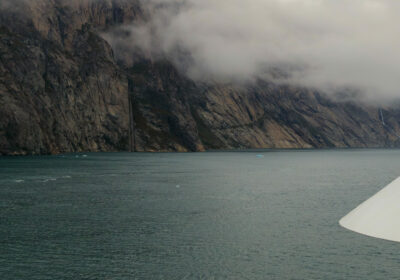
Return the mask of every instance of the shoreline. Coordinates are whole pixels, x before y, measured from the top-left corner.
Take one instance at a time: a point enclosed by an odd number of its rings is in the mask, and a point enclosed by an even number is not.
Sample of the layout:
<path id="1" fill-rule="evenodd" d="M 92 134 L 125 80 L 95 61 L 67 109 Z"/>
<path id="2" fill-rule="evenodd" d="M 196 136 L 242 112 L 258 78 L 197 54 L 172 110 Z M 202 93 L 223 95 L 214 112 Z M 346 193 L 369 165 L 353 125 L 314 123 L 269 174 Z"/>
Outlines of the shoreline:
<path id="1" fill-rule="evenodd" d="M 198 151 L 138 151 L 134 152 L 126 151 L 86 151 L 72 152 L 58 153 L 38 154 L 20 153 L 0 154 L 0 158 L 13 158 L 34 157 L 57 156 L 79 155 L 92 154 L 116 154 L 120 153 L 127 154 L 194 154 L 213 153 L 246 152 L 250 153 L 271 152 L 291 152 L 296 151 L 301 152 L 324 151 L 357 151 L 380 150 L 400 150 L 400 147 L 328 147 L 323 148 L 260 148 L 238 149 L 225 149 Z"/>

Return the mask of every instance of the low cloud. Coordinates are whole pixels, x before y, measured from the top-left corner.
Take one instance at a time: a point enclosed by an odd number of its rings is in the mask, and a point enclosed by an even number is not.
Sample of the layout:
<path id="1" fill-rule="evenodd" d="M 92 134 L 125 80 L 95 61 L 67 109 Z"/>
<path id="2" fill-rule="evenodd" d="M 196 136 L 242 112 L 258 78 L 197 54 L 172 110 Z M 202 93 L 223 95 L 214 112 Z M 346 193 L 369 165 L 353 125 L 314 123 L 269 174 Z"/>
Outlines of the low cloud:
<path id="1" fill-rule="evenodd" d="M 328 92 L 341 92 L 348 89 L 362 93 L 366 98 L 383 100 L 400 97 L 399 91 L 400 55 L 400 26 L 397 21 L 400 10 L 400 2 L 390 0 L 247 0 L 227 0 L 221 1 L 207 0 L 144 1 L 151 15 L 151 20 L 142 25 L 126 26 L 119 30 L 118 34 L 125 33 L 123 37 L 110 33 L 106 36 L 116 49 L 126 54 L 128 50 L 140 51 L 150 57 L 168 57 L 193 78 L 199 80 L 215 79 L 247 81 L 259 76 L 264 76 L 278 83 L 286 83 L 314 88 Z"/>

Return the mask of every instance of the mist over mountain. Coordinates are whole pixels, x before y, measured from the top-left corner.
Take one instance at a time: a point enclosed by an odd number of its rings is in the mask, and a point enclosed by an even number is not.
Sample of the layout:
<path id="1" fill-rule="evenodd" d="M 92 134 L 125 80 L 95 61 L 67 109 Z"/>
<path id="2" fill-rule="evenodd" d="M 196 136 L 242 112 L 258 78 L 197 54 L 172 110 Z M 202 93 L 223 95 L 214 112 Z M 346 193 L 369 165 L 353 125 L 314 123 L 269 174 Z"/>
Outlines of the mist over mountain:
<path id="1" fill-rule="evenodd" d="M 393 1 L 304 1 L 250 0 L 245 3 L 234 0 L 220 2 L 183 0 L 179 1 L 99 0 L 1 1 L 0 12 L 0 155 L 46 154 L 91 151 L 200 151 L 212 149 L 364 147 L 399 147 L 400 111 L 396 104 L 397 40 L 394 20 L 398 5 Z"/>
<path id="2" fill-rule="evenodd" d="M 303 86 L 330 93 L 351 91 L 360 93 L 364 99 L 383 102 L 399 97 L 397 73 L 400 69 L 400 40 L 397 35 L 400 30 L 397 20 L 400 9 L 398 1 L 385 0 L 381 1 L 371 0 L 339 1 L 321 0 L 250 0 L 245 2 L 238 0 L 217 1 L 209 0 L 158 1 L 143 1 L 144 5 L 152 14 L 150 20 L 141 24 L 121 27 L 131 35 L 122 40 L 114 40 L 111 33 L 108 37 L 112 45 L 123 49 L 136 48 L 153 57 L 165 56 L 187 72 L 190 77 L 197 80 L 219 79 L 241 81 L 248 81 L 258 77 L 266 78 L 276 83 Z"/>

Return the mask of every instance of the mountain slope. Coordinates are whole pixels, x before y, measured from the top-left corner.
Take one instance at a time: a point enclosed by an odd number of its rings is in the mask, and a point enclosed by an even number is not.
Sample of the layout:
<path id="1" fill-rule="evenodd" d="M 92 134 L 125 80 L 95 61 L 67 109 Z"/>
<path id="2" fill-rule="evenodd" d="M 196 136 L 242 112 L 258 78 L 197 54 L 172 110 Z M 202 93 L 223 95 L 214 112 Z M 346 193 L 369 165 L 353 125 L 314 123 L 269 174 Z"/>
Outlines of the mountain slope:
<path id="1" fill-rule="evenodd" d="M 125 6 L 116 6 L 116 2 L 92 2 L 83 6 L 69 2 L 67 6 L 61 1 L 34 1 L 17 10 L 3 10 L 1 14 L 0 45 L 0 154 L 42 154 L 81 151 L 93 151 L 124 150 L 128 149 L 129 139 L 129 116 L 127 79 L 114 61 L 112 49 L 102 38 L 95 33 L 96 28 L 101 28 L 124 21 L 126 17 L 131 18 L 120 10 Z"/>
<path id="2" fill-rule="evenodd" d="M 181 130 L 198 137 L 201 149 L 279 148 L 299 148 L 396 147 L 399 143 L 399 138 L 396 134 L 399 129 L 398 117 L 400 111 L 392 109 L 381 110 L 385 117 L 386 126 L 382 125 L 379 113 L 379 108 L 368 105 L 357 104 L 353 102 L 334 102 L 325 96 L 310 90 L 273 85 L 263 81 L 251 85 L 211 84 L 200 85 L 183 78 L 186 82 L 182 83 L 182 77 L 177 78 L 173 75 L 166 78 L 160 78 L 160 70 L 155 70 L 150 74 L 144 75 L 141 70 L 139 76 L 144 80 L 153 85 L 152 91 L 148 91 L 151 86 L 136 90 L 134 95 L 145 101 L 136 106 L 142 114 L 148 117 L 140 120 L 141 126 L 145 127 L 144 122 L 151 123 L 156 119 L 160 119 L 161 114 L 150 114 L 149 110 L 163 111 L 183 116 L 185 121 L 178 126 Z M 170 89 L 164 90 L 172 85 L 176 89 L 185 88 L 185 93 L 180 95 L 186 106 L 184 110 L 176 105 L 176 98 L 169 96 L 175 91 Z M 172 135 L 166 122 L 154 129 Z M 148 142 L 139 144 L 136 150 L 148 150 Z M 139 126 L 137 134 L 141 139 L 145 133 Z M 174 68 L 170 65 L 171 69 L 166 73 L 174 73 Z M 161 67 L 156 62 L 151 68 Z M 187 146 L 188 150 L 194 150 Z M 175 84 L 180 81 L 179 85 Z"/>
<path id="3" fill-rule="evenodd" d="M 116 61 L 112 47 L 98 34 L 114 26 L 146 20 L 146 15 L 138 1 L 118 0 L 91 1 L 87 0 L 74 1 L 48 0 L 46 1 L 18 2 L 21 7 L 13 9 L 3 7 L 0 11 L 0 154 L 44 154 L 89 151 L 200 151 L 208 149 L 253 148 L 392 147 L 399 145 L 399 110 L 387 108 L 383 110 L 386 126 L 382 124 L 377 107 L 349 102 L 335 102 L 320 94 L 309 90 L 273 85 L 264 81 L 246 85 L 207 83 L 196 83 L 181 73 L 167 60 L 154 61 L 138 56 L 131 66 Z"/>

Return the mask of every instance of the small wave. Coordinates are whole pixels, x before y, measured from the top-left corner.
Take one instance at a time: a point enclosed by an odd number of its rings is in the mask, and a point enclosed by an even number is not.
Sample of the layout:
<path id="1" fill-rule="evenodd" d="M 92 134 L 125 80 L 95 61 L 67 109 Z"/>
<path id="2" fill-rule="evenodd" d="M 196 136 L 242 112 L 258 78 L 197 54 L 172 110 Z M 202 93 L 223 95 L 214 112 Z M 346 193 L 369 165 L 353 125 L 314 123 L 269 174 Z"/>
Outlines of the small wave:
<path id="1" fill-rule="evenodd" d="M 55 181 L 58 179 L 56 178 L 47 178 L 49 179 L 45 179 L 40 182 L 46 183 L 50 181 Z"/>
<path id="2" fill-rule="evenodd" d="M 13 181 L 17 183 L 21 183 L 25 182 L 25 180 L 17 179 L 19 180 L 15 180 Z"/>
<path id="3" fill-rule="evenodd" d="M 64 179 L 68 179 L 73 178 L 71 176 L 67 175 L 61 177 Z"/>

